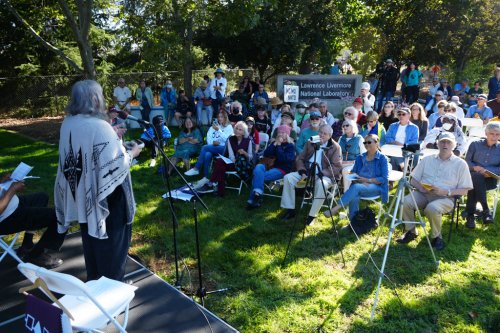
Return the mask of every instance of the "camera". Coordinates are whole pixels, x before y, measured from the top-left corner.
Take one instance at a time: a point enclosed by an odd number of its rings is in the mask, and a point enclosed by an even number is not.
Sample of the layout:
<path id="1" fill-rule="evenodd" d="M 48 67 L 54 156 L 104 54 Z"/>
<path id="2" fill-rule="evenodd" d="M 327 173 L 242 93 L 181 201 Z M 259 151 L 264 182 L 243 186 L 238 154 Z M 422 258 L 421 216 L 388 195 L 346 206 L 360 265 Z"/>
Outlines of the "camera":
<path id="1" fill-rule="evenodd" d="M 405 144 L 402 149 L 404 151 L 405 151 L 413 153 L 418 152 L 416 151 L 420 150 L 420 144 L 416 143 L 418 144 Z"/>
<path id="2" fill-rule="evenodd" d="M 218 126 L 219 124 L 217 119 L 214 119 L 213 124 L 213 125 Z"/>
<path id="3" fill-rule="evenodd" d="M 313 135 L 315 136 L 311 136 L 309 140 L 310 141 L 312 142 L 310 143 L 320 143 L 320 139 L 319 135 Z"/>

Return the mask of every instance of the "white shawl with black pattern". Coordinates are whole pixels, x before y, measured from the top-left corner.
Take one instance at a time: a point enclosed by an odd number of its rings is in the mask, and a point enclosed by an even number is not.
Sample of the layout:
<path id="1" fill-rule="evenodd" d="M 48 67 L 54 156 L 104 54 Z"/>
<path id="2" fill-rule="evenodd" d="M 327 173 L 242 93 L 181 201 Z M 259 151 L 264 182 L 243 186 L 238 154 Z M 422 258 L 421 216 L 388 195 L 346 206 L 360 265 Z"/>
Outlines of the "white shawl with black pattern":
<path id="1" fill-rule="evenodd" d="M 59 154 L 59 162 L 54 192 L 54 199 L 59 226 L 57 230 L 61 233 L 67 231 L 72 222 L 87 223 L 89 235 L 99 239 L 107 238 L 106 226 L 105 221 L 109 214 L 108 205 L 106 198 L 115 190 L 117 186 L 122 185 L 127 200 L 127 223 L 132 223 L 135 212 L 135 205 L 129 169 L 132 158 L 126 151 L 115 132 L 107 121 L 86 115 L 78 115 L 74 116 L 67 116 L 63 122 L 60 133 Z"/>

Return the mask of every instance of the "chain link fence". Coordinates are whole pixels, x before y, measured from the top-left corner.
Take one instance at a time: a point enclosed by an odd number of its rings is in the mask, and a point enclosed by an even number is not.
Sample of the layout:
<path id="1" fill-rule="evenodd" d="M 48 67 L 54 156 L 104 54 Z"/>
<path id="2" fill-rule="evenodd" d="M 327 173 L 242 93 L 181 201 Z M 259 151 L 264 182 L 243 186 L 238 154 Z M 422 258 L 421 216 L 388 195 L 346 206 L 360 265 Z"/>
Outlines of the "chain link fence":
<path id="1" fill-rule="evenodd" d="M 0 117 L 29 118 L 63 115 L 74 83 L 83 79 L 83 75 L 54 75 L 52 76 L 32 76 L 0 78 Z M 124 78 L 128 87 L 134 94 L 139 85 L 140 80 L 144 79 L 151 88 L 155 97 L 155 101 L 159 104 L 159 94 L 166 81 L 171 80 L 176 90 L 183 89 L 184 85 L 183 73 L 178 71 L 170 71 L 168 72 L 114 73 L 98 76 L 97 81 L 102 85 L 106 99 L 111 105 L 113 90 L 119 78 Z M 253 76 L 253 69 L 234 69 L 225 71 L 225 76 L 228 81 L 227 93 L 232 92 L 245 75 Z M 213 78 L 213 70 L 197 70 L 192 72 L 193 93 L 205 75 Z"/>

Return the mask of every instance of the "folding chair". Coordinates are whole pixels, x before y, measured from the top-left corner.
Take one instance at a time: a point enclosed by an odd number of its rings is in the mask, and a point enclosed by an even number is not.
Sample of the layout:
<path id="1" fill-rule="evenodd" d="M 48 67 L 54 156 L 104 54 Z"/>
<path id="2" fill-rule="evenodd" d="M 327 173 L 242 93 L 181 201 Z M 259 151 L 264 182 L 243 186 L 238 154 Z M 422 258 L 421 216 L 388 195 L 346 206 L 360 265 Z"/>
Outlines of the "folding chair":
<path id="1" fill-rule="evenodd" d="M 24 263 L 23 262 L 19 257 L 15 251 L 14 248 L 15 245 L 20 233 L 16 233 L 10 243 L 7 243 L 4 239 L 5 235 L 0 235 L 0 246 L 4 251 L 0 257 L 0 262 L 5 258 L 7 254 L 8 254 L 20 263 Z"/>
<path id="2" fill-rule="evenodd" d="M 500 179 L 498 182 L 497 180 L 497 184 L 496 188 L 488 191 L 487 192 L 495 191 L 494 196 L 493 210 L 492 215 L 494 220 L 495 219 L 497 207 L 498 206 L 500 187 Z"/>
<path id="3" fill-rule="evenodd" d="M 240 195 L 242 190 L 243 186 L 244 185 L 248 187 L 248 184 L 238 175 L 237 171 L 226 171 L 225 173 L 228 179 L 231 176 L 236 177 L 239 181 L 239 185 L 238 187 L 232 186 L 226 186 L 226 189 L 233 189 L 238 191 L 238 195 Z"/>
<path id="4" fill-rule="evenodd" d="M 472 128 L 482 128 L 484 125 L 482 119 L 478 118 L 464 118 L 460 121 L 462 122 L 462 127 L 465 128 L 464 132 L 468 137 Z"/>
<path id="5" fill-rule="evenodd" d="M 449 230 L 448 239 L 448 243 L 450 243 L 453 226 L 454 222 L 456 226 L 456 230 L 458 230 L 459 222 L 459 221 L 460 200 L 462 196 L 458 195 L 455 196 L 454 197 L 454 204 L 451 212 L 447 213 L 451 215 L 450 227 Z"/>
<path id="6" fill-rule="evenodd" d="M 71 324 L 74 330 L 78 331 L 93 332 L 102 332 L 98 329 L 104 329 L 111 322 L 121 333 L 126 333 L 126 327 L 128 319 L 129 305 L 135 295 L 135 291 L 137 287 L 121 282 L 102 277 L 98 280 L 93 280 L 86 283 L 68 274 L 48 270 L 30 263 L 22 263 L 18 265 L 19 271 L 23 274 L 37 287 L 41 290 L 63 310 L 71 320 Z M 124 311 L 124 321 L 121 326 L 115 318 Z M 51 292 L 66 295 L 57 300 Z M 34 288 L 32 287 L 20 288 L 21 293 Z"/>
<path id="7" fill-rule="evenodd" d="M 267 148 L 269 141 L 269 136 L 268 134 L 263 132 L 259 132 L 259 145 L 260 147 L 259 152 L 262 151 L 262 152 Z"/>

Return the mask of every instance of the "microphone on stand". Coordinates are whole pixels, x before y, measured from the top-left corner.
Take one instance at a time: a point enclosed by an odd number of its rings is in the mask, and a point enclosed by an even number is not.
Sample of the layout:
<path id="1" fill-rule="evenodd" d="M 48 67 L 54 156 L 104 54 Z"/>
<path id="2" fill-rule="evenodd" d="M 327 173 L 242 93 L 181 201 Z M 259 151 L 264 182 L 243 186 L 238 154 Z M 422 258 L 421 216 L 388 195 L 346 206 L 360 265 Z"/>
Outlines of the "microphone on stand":
<path id="1" fill-rule="evenodd" d="M 140 119 L 128 114 L 127 112 L 121 110 L 116 112 L 118 112 L 118 117 L 122 119 L 126 120 L 126 119 L 134 121 L 146 126 L 150 126 L 151 124 L 147 121 Z"/>

